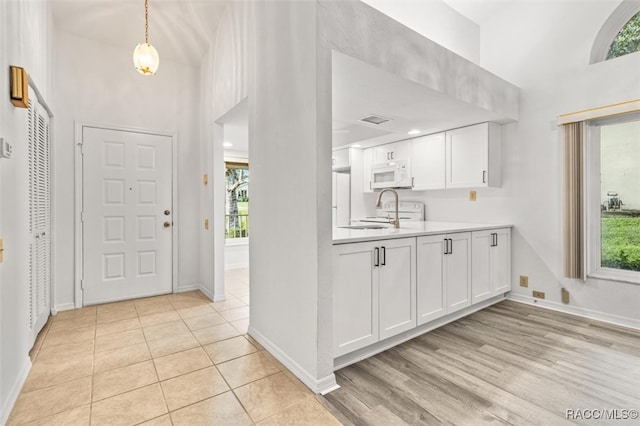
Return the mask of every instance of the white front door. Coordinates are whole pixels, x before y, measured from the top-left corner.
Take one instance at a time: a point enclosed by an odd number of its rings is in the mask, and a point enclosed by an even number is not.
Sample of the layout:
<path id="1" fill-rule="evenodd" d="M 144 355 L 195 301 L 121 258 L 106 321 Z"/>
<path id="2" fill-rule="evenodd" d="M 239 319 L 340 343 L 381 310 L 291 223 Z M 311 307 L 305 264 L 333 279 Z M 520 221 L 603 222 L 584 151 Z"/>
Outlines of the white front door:
<path id="1" fill-rule="evenodd" d="M 83 288 L 85 305 L 168 293 L 172 290 L 172 138 L 168 136 L 88 127 L 83 127 L 83 215 Z"/>

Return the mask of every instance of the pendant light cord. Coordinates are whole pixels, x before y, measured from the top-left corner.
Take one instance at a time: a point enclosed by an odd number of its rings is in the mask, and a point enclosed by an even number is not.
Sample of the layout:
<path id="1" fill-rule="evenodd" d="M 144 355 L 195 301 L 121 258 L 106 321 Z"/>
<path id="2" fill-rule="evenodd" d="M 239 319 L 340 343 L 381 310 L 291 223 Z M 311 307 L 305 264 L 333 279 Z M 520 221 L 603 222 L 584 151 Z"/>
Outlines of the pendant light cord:
<path id="1" fill-rule="evenodd" d="M 149 44 L 148 39 L 148 0 L 145 0 L 145 43 Z"/>

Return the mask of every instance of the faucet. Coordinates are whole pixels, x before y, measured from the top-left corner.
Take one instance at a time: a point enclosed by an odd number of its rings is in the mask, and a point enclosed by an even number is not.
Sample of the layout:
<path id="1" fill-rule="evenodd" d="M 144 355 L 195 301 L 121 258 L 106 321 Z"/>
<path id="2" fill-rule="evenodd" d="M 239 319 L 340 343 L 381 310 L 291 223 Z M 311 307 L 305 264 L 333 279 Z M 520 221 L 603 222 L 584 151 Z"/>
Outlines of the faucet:
<path id="1" fill-rule="evenodd" d="M 390 191 L 395 195 L 395 219 L 392 220 L 388 214 L 389 223 L 393 225 L 395 229 L 396 228 L 400 228 L 399 213 L 398 209 L 399 207 L 399 199 L 398 194 L 396 190 L 390 188 L 386 188 L 381 191 L 378 196 L 376 204 L 376 208 L 381 208 L 381 200 L 382 196 L 385 192 Z"/>

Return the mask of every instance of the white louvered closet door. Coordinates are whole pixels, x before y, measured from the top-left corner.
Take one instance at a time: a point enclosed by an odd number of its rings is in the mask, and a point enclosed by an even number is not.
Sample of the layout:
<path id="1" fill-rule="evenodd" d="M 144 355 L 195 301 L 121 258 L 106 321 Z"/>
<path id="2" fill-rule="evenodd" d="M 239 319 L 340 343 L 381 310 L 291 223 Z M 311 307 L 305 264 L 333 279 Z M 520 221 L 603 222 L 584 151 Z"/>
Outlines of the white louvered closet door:
<path id="1" fill-rule="evenodd" d="M 51 219 L 50 186 L 50 130 L 49 117 L 45 109 L 34 98 L 30 103 L 28 111 L 28 153 L 29 175 L 29 225 L 30 241 L 29 264 L 30 291 L 29 291 L 31 335 L 33 342 L 46 322 L 50 313 L 50 226 Z"/>

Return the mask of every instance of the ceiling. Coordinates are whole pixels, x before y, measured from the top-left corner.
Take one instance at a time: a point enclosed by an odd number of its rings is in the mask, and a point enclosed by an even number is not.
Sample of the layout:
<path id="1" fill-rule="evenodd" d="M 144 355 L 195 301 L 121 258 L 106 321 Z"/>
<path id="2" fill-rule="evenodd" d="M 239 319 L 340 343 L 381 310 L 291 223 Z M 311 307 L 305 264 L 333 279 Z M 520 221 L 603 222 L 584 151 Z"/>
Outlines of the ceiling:
<path id="1" fill-rule="evenodd" d="M 215 33 L 219 19 L 229 1 L 217 0 L 149 0 L 149 41 L 158 50 L 161 60 L 168 59 L 187 64 L 199 64 Z M 144 41 L 144 0 L 50 0 L 55 25 L 60 30 L 118 48 L 127 48 L 133 50 L 136 45 Z"/>
<path id="2" fill-rule="evenodd" d="M 334 54 L 333 81 L 333 145 L 340 146 L 362 141 L 371 145 L 408 138 L 407 131 L 418 128 L 423 135 L 478 122 L 498 119 L 486 111 L 452 99 L 437 92 L 341 54 Z M 187 64 L 199 64 L 215 33 L 221 15 L 232 0 L 149 0 L 149 39 L 159 52 L 162 61 L 168 59 Z M 144 0 L 50 0 L 55 25 L 60 30 L 115 47 L 131 49 L 144 40 Z M 479 23 L 491 16 L 497 7 L 505 7 L 505 0 L 444 0 L 449 5 L 471 19 Z M 233 150 L 246 151 L 247 135 L 239 129 L 247 126 L 245 105 L 224 122 L 228 137 L 235 139 Z M 359 122 L 358 119 L 370 114 L 378 114 L 393 120 L 378 126 Z"/>

